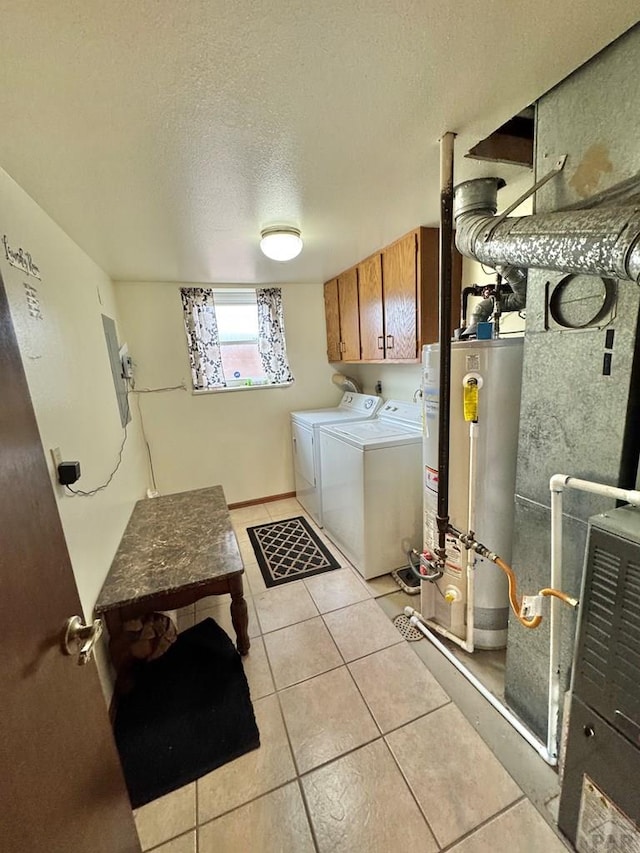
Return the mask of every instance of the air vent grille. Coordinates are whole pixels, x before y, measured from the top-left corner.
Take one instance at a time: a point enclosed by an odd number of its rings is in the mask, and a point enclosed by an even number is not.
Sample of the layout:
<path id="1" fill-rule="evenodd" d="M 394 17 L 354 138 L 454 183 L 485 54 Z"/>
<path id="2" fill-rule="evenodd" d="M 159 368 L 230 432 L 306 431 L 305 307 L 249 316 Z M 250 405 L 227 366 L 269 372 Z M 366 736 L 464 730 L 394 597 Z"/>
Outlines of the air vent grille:
<path id="1" fill-rule="evenodd" d="M 614 610 L 620 566 L 620 559 L 596 546 L 593 550 L 593 557 L 591 582 L 584 601 L 584 639 L 582 669 L 584 677 L 600 690 L 605 690 L 609 660 L 609 650 L 611 645 Z"/>
<path id="2" fill-rule="evenodd" d="M 618 700 L 622 710 L 636 718 L 640 716 L 639 712 L 640 694 L 640 564 L 628 559 L 625 569 L 623 588 L 619 590 L 619 618 L 615 637 L 613 666 L 614 670 L 614 680 L 619 688 Z"/>
<path id="3" fill-rule="evenodd" d="M 639 545 L 596 529 L 592 529 L 582 610 L 576 669 L 575 693 L 616 726 L 620 718 L 620 710 L 628 719 L 640 722 L 640 572 Z"/>

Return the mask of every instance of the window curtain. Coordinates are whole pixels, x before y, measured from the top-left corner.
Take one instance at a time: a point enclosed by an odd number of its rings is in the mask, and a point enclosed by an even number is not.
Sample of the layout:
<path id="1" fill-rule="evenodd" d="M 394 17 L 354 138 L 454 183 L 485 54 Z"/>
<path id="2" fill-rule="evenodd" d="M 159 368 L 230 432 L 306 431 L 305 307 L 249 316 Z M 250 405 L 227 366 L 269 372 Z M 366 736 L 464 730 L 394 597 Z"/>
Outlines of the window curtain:
<path id="1" fill-rule="evenodd" d="M 206 389 L 226 386 L 222 363 L 219 341 L 219 337 L 212 290 L 203 288 L 181 288 L 181 294 L 194 389 Z"/>
<path id="2" fill-rule="evenodd" d="M 292 382 L 294 378 L 290 369 L 287 357 L 284 330 L 284 320 L 280 288 L 257 288 L 256 292 L 258 321 L 258 348 L 263 369 L 270 383 L 279 384 Z"/>

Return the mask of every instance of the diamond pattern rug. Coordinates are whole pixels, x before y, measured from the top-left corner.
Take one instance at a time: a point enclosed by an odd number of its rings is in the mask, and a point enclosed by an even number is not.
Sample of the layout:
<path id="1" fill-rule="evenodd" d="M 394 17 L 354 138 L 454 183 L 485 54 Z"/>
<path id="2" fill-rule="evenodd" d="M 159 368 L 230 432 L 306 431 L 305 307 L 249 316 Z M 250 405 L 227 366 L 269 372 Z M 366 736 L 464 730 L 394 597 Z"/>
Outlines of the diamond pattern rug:
<path id="1" fill-rule="evenodd" d="M 306 519 L 301 516 L 246 528 L 266 585 L 270 587 L 338 568 L 339 564 L 319 539 L 311 528 Z"/>

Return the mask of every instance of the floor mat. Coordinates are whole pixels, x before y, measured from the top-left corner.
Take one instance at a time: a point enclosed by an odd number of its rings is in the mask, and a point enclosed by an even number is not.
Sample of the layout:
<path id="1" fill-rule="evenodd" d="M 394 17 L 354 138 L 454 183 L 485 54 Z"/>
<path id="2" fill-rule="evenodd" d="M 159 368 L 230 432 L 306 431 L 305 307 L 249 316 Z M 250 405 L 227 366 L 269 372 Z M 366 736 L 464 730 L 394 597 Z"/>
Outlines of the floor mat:
<path id="1" fill-rule="evenodd" d="M 339 564 L 315 534 L 306 520 L 302 516 L 246 528 L 266 585 L 270 587 L 338 568 Z"/>
<path id="2" fill-rule="evenodd" d="M 229 636 L 209 617 L 183 633 L 160 659 L 139 665 L 135 673 L 135 687 L 119 699 L 114 731 L 132 804 L 136 808 L 184 785 L 260 745 L 260 739 L 241 659 Z"/>

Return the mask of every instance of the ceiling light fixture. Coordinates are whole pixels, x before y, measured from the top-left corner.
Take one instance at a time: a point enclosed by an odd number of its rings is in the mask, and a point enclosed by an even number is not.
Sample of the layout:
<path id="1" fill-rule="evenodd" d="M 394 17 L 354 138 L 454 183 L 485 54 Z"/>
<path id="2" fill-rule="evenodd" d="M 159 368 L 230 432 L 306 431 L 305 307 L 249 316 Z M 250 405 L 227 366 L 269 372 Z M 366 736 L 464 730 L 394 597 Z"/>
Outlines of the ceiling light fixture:
<path id="1" fill-rule="evenodd" d="M 292 227 L 275 227 L 264 229 L 261 233 L 261 238 L 260 247 L 263 253 L 270 259 L 283 262 L 291 260 L 299 255 L 303 246 L 303 242 L 300 235 L 300 230 Z"/>

